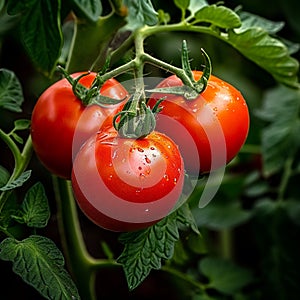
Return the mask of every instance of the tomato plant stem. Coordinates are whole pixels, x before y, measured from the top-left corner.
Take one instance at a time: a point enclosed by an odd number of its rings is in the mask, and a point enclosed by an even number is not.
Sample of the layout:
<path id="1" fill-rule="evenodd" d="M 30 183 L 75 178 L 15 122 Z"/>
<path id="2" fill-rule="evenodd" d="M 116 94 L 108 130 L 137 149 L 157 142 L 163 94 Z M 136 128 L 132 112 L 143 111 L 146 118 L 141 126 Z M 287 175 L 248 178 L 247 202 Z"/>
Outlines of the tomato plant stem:
<path id="1" fill-rule="evenodd" d="M 220 246 L 221 256 L 225 259 L 232 259 L 233 255 L 233 233 L 231 229 L 224 229 L 219 232 L 220 236 Z"/>
<path id="2" fill-rule="evenodd" d="M 284 166 L 283 174 L 281 178 L 281 180 L 278 191 L 277 201 L 283 201 L 284 199 L 285 192 L 289 181 L 290 176 L 291 178 L 292 172 L 293 157 L 291 154 L 286 160 Z"/>
<path id="3" fill-rule="evenodd" d="M 170 274 L 171 274 L 181 280 L 188 283 L 201 291 L 205 291 L 206 287 L 205 285 L 194 279 L 194 278 L 187 274 L 182 272 L 177 269 L 175 269 L 168 265 L 164 265 L 161 269 L 162 270 Z"/>
<path id="4" fill-rule="evenodd" d="M 63 180 L 57 177 L 53 176 L 53 183 L 57 205 L 58 225 L 64 251 L 69 268 L 77 283 L 80 295 L 81 295 L 82 299 L 89 300 L 96 300 L 95 285 L 95 279 L 96 271 L 102 268 L 113 267 L 117 267 L 121 266 L 112 259 L 95 259 L 88 253 L 82 234 L 78 217 L 76 205 L 73 195 L 70 181 Z"/>
<path id="5" fill-rule="evenodd" d="M 22 151 L 22 153 L 16 144 L 9 135 L 4 132 L 0 129 L 0 138 L 4 141 L 11 151 L 13 155 L 15 161 L 13 173 L 11 175 L 7 183 L 13 182 L 16 179 L 25 171 L 27 167 L 32 156 L 33 149 L 32 144 L 31 137 L 30 135 L 26 141 L 26 142 Z M 9 191 L 2 192 L 0 195 L 0 212 L 1 212 L 11 191 L 12 190 L 7 190 Z"/>
<path id="6" fill-rule="evenodd" d="M 93 259 L 90 256 L 87 251 L 83 240 L 75 204 L 72 194 L 71 185 L 69 181 L 66 181 L 53 176 L 53 182 L 56 200 L 57 200 L 58 220 L 58 224 L 64 250 L 69 268 L 74 277 L 77 282 L 79 291 L 83 299 L 92 300 L 96 299 L 94 288 L 95 274 L 91 267 Z"/>

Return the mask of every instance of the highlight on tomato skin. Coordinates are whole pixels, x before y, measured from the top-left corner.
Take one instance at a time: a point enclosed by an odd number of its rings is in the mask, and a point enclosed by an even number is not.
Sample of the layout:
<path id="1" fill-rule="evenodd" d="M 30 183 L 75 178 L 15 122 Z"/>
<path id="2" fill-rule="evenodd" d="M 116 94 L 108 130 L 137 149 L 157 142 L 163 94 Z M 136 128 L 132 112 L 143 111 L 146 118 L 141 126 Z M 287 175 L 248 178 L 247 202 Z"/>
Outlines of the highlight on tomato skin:
<path id="1" fill-rule="evenodd" d="M 86 142 L 77 155 L 74 162 L 71 180 L 75 197 L 80 208 L 89 219 L 99 226 L 108 230 L 120 232 L 137 230 L 145 228 L 156 223 L 170 213 L 177 203 L 182 192 L 184 180 L 184 168 L 183 161 L 178 148 L 171 139 L 159 132 L 153 132 L 143 139 L 131 139 L 119 137 L 115 129 L 111 128 L 100 131 Z"/>
<path id="2" fill-rule="evenodd" d="M 208 173 L 226 165 L 236 156 L 245 142 L 249 131 L 250 119 L 247 104 L 241 93 L 233 86 L 215 76 L 211 75 L 206 88 L 195 100 L 187 100 L 182 96 L 171 94 L 166 94 L 156 93 L 152 94 L 148 102 L 151 108 L 162 96 L 166 99 L 159 105 L 162 109 L 157 117 L 156 130 L 164 133 L 172 138 L 178 146 L 183 157 L 187 173 L 191 175 L 198 176 L 199 174 Z M 182 81 L 173 74 L 160 82 L 156 87 L 163 88 L 161 87 L 182 86 Z M 195 164 L 195 155 L 191 153 L 192 147 L 191 147 L 190 137 L 192 137 L 193 141 L 197 148 L 197 155 L 199 160 L 199 164 Z M 193 71 L 195 80 L 199 80 L 202 74 L 200 71 Z M 186 130 L 190 135 L 185 134 Z M 181 130 L 185 127 L 185 131 Z"/>
<path id="3" fill-rule="evenodd" d="M 73 159 L 81 146 L 92 134 L 96 133 L 103 122 L 110 115 L 114 115 L 120 106 L 124 105 L 124 101 L 119 104 L 104 107 L 94 104 L 85 106 L 80 99 L 75 96 L 72 89 L 72 85 L 65 78 L 56 82 L 46 89 L 40 96 L 33 110 L 31 120 L 31 135 L 34 150 L 41 163 L 52 173 L 65 179 L 70 179 L 71 175 Z M 128 96 L 128 92 L 117 80 L 112 78 L 105 82 L 100 91 L 102 95 L 119 100 L 124 99 Z M 97 74 L 91 71 L 89 74 L 81 78 L 79 82 L 84 86 L 89 88 Z M 86 73 L 80 72 L 71 75 L 74 79 Z"/>

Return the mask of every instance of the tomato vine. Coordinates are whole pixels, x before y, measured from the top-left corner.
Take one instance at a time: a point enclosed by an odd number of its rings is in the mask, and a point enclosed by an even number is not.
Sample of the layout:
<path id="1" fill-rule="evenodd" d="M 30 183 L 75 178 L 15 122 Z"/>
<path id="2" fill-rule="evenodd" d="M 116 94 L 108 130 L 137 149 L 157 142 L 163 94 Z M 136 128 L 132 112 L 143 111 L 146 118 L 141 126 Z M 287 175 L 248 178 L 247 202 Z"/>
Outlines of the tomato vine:
<path id="1" fill-rule="evenodd" d="M 283 236 L 278 237 L 276 230 L 282 231 L 281 225 L 298 224 L 298 205 L 295 200 L 297 193 L 290 188 L 292 179 L 298 178 L 299 126 L 299 63 L 292 55 L 298 51 L 298 45 L 277 36 L 283 25 L 246 12 L 239 7 L 233 10 L 220 3 L 208 4 L 205 0 L 197 1 L 174 0 L 172 4 L 179 17 L 155 8 L 151 1 L 116 0 L 110 1 L 33 1 L 25 3 L 14 0 L 0 2 L 1 37 L 10 33 L 11 27 L 18 28 L 22 45 L 36 72 L 47 76 L 50 88 L 63 81 L 63 88 L 87 111 L 90 107 L 113 108 L 95 127 L 93 132 L 69 156 L 69 168 L 65 176 L 51 170 L 52 185 L 57 211 L 57 223 L 62 251 L 47 237 L 38 234 L 49 222 L 50 210 L 45 190 L 39 182 L 28 188 L 33 170 L 29 170 L 33 155 L 39 155 L 35 138 L 48 137 L 41 140 L 45 151 L 62 153 L 66 141 L 63 116 L 58 116 L 55 123 L 60 124 L 55 132 L 52 126 L 46 134 L 38 134 L 44 124 L 47 128 L 46 118 L 36 127 L 34 115 L 42 116 L 41 112 L 32 115 L 32 121 L 21 119 L 15 121 L 12 131 L 0 129 L 0 140 L 13 159 L 11 173 L 0 165 L 0 228 L 2 240 L 0 244 L 0 260 L 13 262 L 13 270 L 47 299 L 97 299 L 96 282 L 98 273 L 110 269 L 123 269 L 130 292 L 140 286 L 153 270 L 162 270 L 195 289 L 193 296 L 201 298 L 224 297 L 251 299 L 252 293 L 241 296 L 243 289 L 256 284 L 250 271 L 233 263 L 233 227 L 252 221 L 255 225 L 264 224 L 264 216 L 274 226 L 262 233 L 284 252 L 289 250 L 277 243 Z M 203 63 L 190 55 L 186 38 L 182 42 L 180 66 L 165 61 L 149 51 L 147 41 L 158 36 L 179 32 L 208 36 L 231 47 L 246 61 L 250 61 L 273 78 L 272 83 L 285 86 L 266 93 L 263 111 L 256 116 L 268 125 L 260 130 L 264 139 L 261 146 L 248 144 L 241 150 L 241 158 L 236 156 L 245 141 L 249 128 L 247 103 L 235 88 L 212 74 L 212 62 L 209 52 L 201 45 L 198 53 L 202 55 Z M 134 217 L 134 221 L 122 220 L 119 208 L 109 210 L 119 213 L 115 219 L 106 213 L 109 207 L 99 212 L 113 229 L 121 230 L 124 223 L 131 229 L 118 235 L 117 242 L 124 248 L 117 256 L 104 241 L 101 245 L 105 258 L 97 258 L 90 254 L 84 236 L 78 208 L 97 224 L 93 207 L 86 204 L 90 200 L 77 183 L 76 171 L 80 170 L 84 183 L 92 183 L 95 173 L 102 184 L 114 178 L 115 184 L 107 184 L 109 192 L 114 195 L 110 200 L 125 200 L 124 207 L 143 207 Z M 15 75 L 6 69 L 0 69 L 0 109 L 20 114 L 23 101 L 22 88 Z M 146 222 L 140 219 L 144 212 L 149 219 L 149 211 L 155 210 L 158 195 L 162 195 L 168 186 L 171 190 L 161 197 L 169 200 L 173 207 L 167 207 L 163 215 Z M 218 244 L 216 251 L 222 258 L 212 257 L 205 248 L 199 230 L 220 230 L 215 236 Z M 172 75 L 153 88 L 146 85 L 146 66 Z M 98 143 L 103 146 L 113 161 L 85 160 L 85 152 Z M 114 88 L 121 77 L 133 77 L 128 91 L 120 84 L 117 97 Z M 101 202 L 107 190 L 96 190 L 99 185 L 87 189 Z M 231 272 L 236 279 L 226 285 L 217 279 L 226 277 Z M 164 156 L 166 163 L 164 173 L 159 173 L 156 165 L 163 162 L 158 158 Z M 222 136 L 211 137 L 211 119 Z M 117 160 L 117 153 L 123 166 L 109 173 L 110 168 Z M 44 37 L 35 40 L 36 24 L 40 24 Z M 162 135 L 164 118 L 168 118 L 170 132 Z M 134 189 L 123 185 L 123 177 L 132 180 Z M 179 123 L 186 130 L 183 135 L 170 119 Z M 197 164 L 197 159 L 209 165 L 204 171 Z M 17 202 L 18 189 L 28 189 Z M 176 147 L 167 142 L 173 131 Z M 201 125 L 194 132 L 188 127 L 195 122 Z M 151 145 L 147 138 L 154 136 L 160 141 Z M 223 153 L 215 160 L 205 154 Z M 195 142 L 198 155 L 189 154 Z M 113 92 L 105 92 L 105 85 L 113 85 Z M 190 265 L 195 256 L 198 260 L 196 269 Z M 280 101 L 274 104 L 273 95 L 280 95 Z M 68 160 L 54 160 L 61 167 Z M 221 160 L 216 172 L 213 166 L 217 159 Z M 88 180 L 84 177 L 94 161 Z M 47 109 L 45 116 L 53 119 L 52 113 Z M 101 134 L 107 138 L 112 131 L 111 139 L 102 141 Z M 131 157 L 140 161 L 132 167 Z M 123 190 L 131 197 L 121 199 Z M 183 155 L 184 144 L 188 145 L 187 155 Z M 247 161 L 248 157 L 256 163 L 255 168 Z M 187 136 L 192 136 L 194 143 L 186 142 Z M 198 68 L 197 72 L 191 65 L 191 58 Z M 56 80 L 62 72 L 66 80 Z M 196 166 L 196 171 L 190 172 L 189 165 Z M 51 133 L 54 139 L 54 147 L 50 146 Z M 169 149 L 159 152 L 161 144 Z M 264 261 L 272 267 L 272 259 Z M 226 120 L 228 126 L 223 126 L 222 117 Z M 272 277 L 267 285 L 277 281 Z M 228 163 L 229 175 L 224 173 Z M 190 110 L 196 114 L 192 120 Z M 272 246 L 262 247 L 262 252 Z M 91 77 L 89 84 L 82 84 Z M 228 106 L 238 102 L 240 106 Z M 214 152 L 206 145 L 214 146 Z M 241 204 L 241 198 L 249 202 Z M 293 201 L 285 201 L 290 196 Z M 93 116 L 101 114 L 98 110 Z M 200 135 L 202 144 L 198 144 Z M 207 205 L 213 198 L 212 205 Z"/>

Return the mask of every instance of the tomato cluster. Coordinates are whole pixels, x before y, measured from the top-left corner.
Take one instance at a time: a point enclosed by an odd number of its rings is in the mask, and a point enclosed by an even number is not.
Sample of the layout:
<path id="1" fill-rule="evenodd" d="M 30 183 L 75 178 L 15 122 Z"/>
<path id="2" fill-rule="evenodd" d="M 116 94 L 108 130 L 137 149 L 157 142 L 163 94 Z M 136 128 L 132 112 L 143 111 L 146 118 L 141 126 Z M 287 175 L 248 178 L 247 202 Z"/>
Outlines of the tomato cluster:
<path id="1" fill-rule="evenodd" d="M 39 98 L 33 110 L 31 120 L 31 134 L 33 146 L 38 157 L 45 167 L 52 173 L 66 179 L 70 179 L 72 168 L 72 161 L 81 146 L 89 137 L 97 132 L 107 117 L 115 113 L 122 104 L 122 102 L 116 105 L 110 105 L 105 107 L 95 104 L 85 106 L 79 98 L 73 92 L 72 86 L 66 78 L 64 78 L 51 85 Z M 124 87 L 115 79 L 110 79 L 104 83 L 100 91 L 102 95 L 119 100 L 126 99 L 128 93 Z M 96 73 L 91 72 L 79 80 L 79 83 L 88 88 L 90 87 L 96 77 Z M 85 73 L 76 73 L 71 76 L 77 78 Z"/>
<path id="2" fill-rule="evenodd" d="M 64 78 L 48 88 L 40 97 L 33 110 L 31 132 L 33 145 L 37 155 L 45 167 L 58 176 L 71 180 L 75 197 L 79 206 L 86 216 L 99 226 L 112 231 L 130 231 L 145 228 L 159 221 L 171 212 L 177 204 L 183 189 L 185 174 L 196 176 L 209 172 L 227 164 L 238 152 L 244 143 L 249 130 L 249 115 L 246 103 L 242 95 L 231 85 L 211 75 L 206 89 L 193 100 L 187 100 L 181 95 L 154 93 L 146 103 L 152 108 L 164 97 L 157 119 L 156 129 L 145 137 L 133 139 L 121 136 L 113 126 L 113 116 L 123 108 L 128 98 L 126 89 L 114 79 L 106 81 L 99 92 L 103 95 L 121 101 L 117 104 L 101 106 L 97 104 L 85 105 L 73 92 L 71 84 Z M 174 75 L 167 78 L 158 85 L 159 88 L 183 85 L 181 80 Z M 96 77 L 95 72 L 80 78 L 80 84 L 89 88 Z M 194 72 L 195 79 L 198 80 L 202 73 Z M 74 79 L 83 73 L 77 73 L 72 75 Z"/>

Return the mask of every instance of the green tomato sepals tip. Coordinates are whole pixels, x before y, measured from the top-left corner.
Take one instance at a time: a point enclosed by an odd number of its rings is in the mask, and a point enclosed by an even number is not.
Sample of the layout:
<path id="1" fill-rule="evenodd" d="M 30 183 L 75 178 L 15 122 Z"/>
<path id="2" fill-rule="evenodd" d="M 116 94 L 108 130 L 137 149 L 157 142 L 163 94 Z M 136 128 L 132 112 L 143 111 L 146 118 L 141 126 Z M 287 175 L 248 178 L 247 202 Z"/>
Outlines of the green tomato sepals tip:
<path id="1" fill-rule="evenodd" d="M 126 99 L 127 95 L 121 99 L 116 99 L 105 96 L 100 93 L 100 90 L 103 85 L 105 81 L 100 80 L 101 76 L 96 75 L 94 80 L 90 88 L 86 87 L 79 82 L 82 78 L 90 74 L 92 72 L 90 71 L 82 74 L 76 78 L 74 78 L 62 67 L 58 65 L 58 69 L 68 81 L 71 84 L 73 92 L 76 97 L 82 101 L 83 105 L 87 106 L 89 105 L 96 104 L 101 106 L 112 105 L 120 103 Z"/>
<path id="2" fill-rule="evenodd" d="M 203 56 L 204 60 L 204 66 L 203 73 L 200 79 L 196 81 L 194 78 L 193 73 L 190 66 L 188 53 L 188 49 L 186 40 L 183 40 L 182 45 L 181 61 L 182 65 L 182 72 L 178 73 L 177 75 L 182 81 L 184 85 L 182 86 L 167 87 L 151 89 L 147 90 L 147 92 L 154 93 L 174 94 L 183 96 L 187 100 L 193 100 L 197 98 L 199 94 L 205 91 L 210 76 L 212 71 L 211 61 L 208 55 L 202 47 L 201 52 Z"/>
<path id="3" fill-rule="evenodd" d="M 137 139 L 146 137 L 148 135 L 155 129 L 156 125 L 156 114 L 162 109 L 158 106 L 164 99 L 162 97 L 152 109 L 146 104 L 146 101 L 144 91 L 140 90 L 135 92 L 135 93 L 128 101 L 125 105 L 122 111 L 116 114 L 113 119 L 113 124 L 119 135 L 125 138 L 133 138 Z"/>

